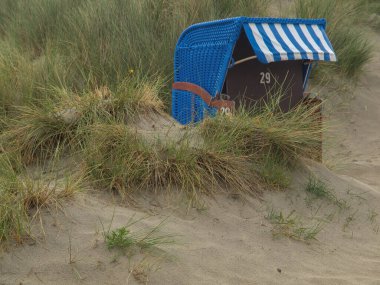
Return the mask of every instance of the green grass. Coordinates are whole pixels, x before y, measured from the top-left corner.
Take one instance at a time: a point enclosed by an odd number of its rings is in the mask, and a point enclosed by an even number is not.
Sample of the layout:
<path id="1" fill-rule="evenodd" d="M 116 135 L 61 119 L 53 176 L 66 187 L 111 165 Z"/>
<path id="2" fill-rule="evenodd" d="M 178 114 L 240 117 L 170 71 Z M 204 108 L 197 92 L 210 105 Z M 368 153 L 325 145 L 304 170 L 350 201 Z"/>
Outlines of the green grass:
<path id="1" fill-rule="evenodd" d="M 99 124 L 93 126 L 86 146 L 85 157 L 88 167 L 95 180 L 103 187 L 116 190 L 124 196 L 131 194 L 139 190 L 148 189 L 153 192 L 161 190 L 181 190 L 196 200 L 200 194 L 211 194 L 224 189 L 234 189 L 246 193 L 254 193 L 257 189 L 259 184 L 254 173 L 250 170 L 249 163 L 244 156 L 235 156 L 202 148 L 194 148 L 187 138 L 178 143 L 158 141 L 148 142 L 142 136 L 123 124 Z"/>
<path id="2" fill-rule="evenodd" d="M 312 156 L 319 146 L 322 129 L 316 122 L 315 111 L 319 106 L 311 107 L 300 105 L 288 113 L 284 113 L 279 110 L 279 99 L 251 112 L 240 110 L 232 117 L 219 116 L 205 120 L 202 124 L 194 127 L 194 132 L 184 135 L 179 142 L 160 140 L 148 140 L 130 127 L 118 122 L 97 123 L 84 129 L 88 136 L 84 144 L 84 158 L 93 177 L 101 188 L 112 189 L 126 197 L 145 188 L 155 192 L 161 190 L 169 191 L 174 189 L 182 191 L 196 200 L 203 194 L 211 194 L 228 189 L 251 194 L 257 192 L 263 187 L 286 188 L 290 182 L 290 172 L 295 161 L 302 156 Z M 194 140 L 200 141 L 194 146 Z"/>
<path id="3" fill-rule="evenodd" d="M 285 188 L 290 184 L 289 171 L 296 160 L 303 156 L 314 157 L 319 146 L 322 130 L 314 113 L 319 106 L 310 108 L 300 105 L 285 114 L 279 108 L 280 94 L 273 94 L 273 100 L 250 111 L 240 110 L 232 117 L 218 116 L 194 127 L 195 137 L 185 137 L 178 142 L 146 140 L 131 127 L 132 123 L 145 114 L 158 113 L 170 108 L 170 86 L 173 76 L 173 54 L 178 37 L 185 28 L 194 23 L 235 16 L 268 16 L 269 1 L 259 0 L 183 0 L 132 0 L 128 1 L 110 0 L 5 0 L 0 2 L 0 141 L 2 161 L 1 186 L 1 240 L 14 239 L 19 241 L 29 230 L 31 208 L 44 206 L 59 198 L 55 192 L 49 192 L 44 182 L 37 182 L 26 175 L 25 165 L 42 165 L 58 153 L 62 156 L 73 156 L 85 162 L 92 179 L 100 188 L 116 190 L 125 198 L 141 190 L 162 191 L 183 191 L 193 200 L 198 200 L 200 196 L 231 190 L 249 194 L 255 193 L 265 185 L 274 188 Z M 351 78 L 358 75 L 371 54 L 365 38 L 350 28 L 357 18 L 356 13 L 361 7 L 339 1 L 306 1 L 297 1 L 296 8 L 298 16 L 329 18 L 328 30 L 338 54 L 339 64 L 332 67 Z M 115 238 L 129 236 L 126 229 L 115 232 Z M 199 140 L 199 147 L 194 145 L 193 140 Z"/>
<path id="4" fill-rule="evenodd" d="M 319 179 L 312 175 L 310 176 L 309 177 L 308 182 L 305 188 L 306 192 L 310 193 L 315 196 L 315 197 L 320 198 L 334 199 L 335 197 L 330 190 L 325 182 Z"/>
<path id="5" fill-rule="evenodd" d="M 132 128 L 117 120 L 97 123 L 82 129 L 86 136 L 84 143 L 84 158 L 93 178 L 100 188 L 115 190 L 125 198 L 144 189 L 149 189 L 154 192 L 162 190 L 169 192 L 173 190 L 180 190 L 196 201 L 203 194 L 210 195 L 230 189 L 247 194 L 258 192 L 262 187 L 285 188 L 290 184 L 290 172 L 295 161 L 302 156 L 312 156 L 320 142 L 322 127 L 316 123 L 315 110 L 320 106 L 308 107 L 301 104 L 286 114 L 279 109 L 279 98 L 251 112 L 240 110 L 232 117 L 219 116 L 205 120 L 202 124 L 194 127 L 192 132 L 183 135 L 179 141 L 161 140 L 148 140 Z"/>
<path id="6" fill-rule="evenodd" d="M 29 232 L 28 215 L 20 196 L 24 189 L 22 183 L 18 178 L 9 160 L 5 155 L 0 155 L 0 197 L 1 195 L 0 204 L 0 241 L 8 240 L 12 239 L 21 242 L 23 237 Z"/>
<path id="7" fill-rule="evenodd" d="M 223 116 L 207 119 L 199 126 L 206 148 L 234 155 L 245 156 L 250 160 L 253 169 L 265 184 L 275 188 L 286 188 L 290 183 L 290 172 L 299 157 L 317 157 L 320 150 L 321 135 L 324 127 L 319 124 L 316 112 L 321 106 L 320 105 L 310 106 L 300 104 L 290 111 L 286 113 L 282 112 L 279 107 L 281 98 L 281 94 L 274 94 L 273 99 L 266 104 L 251 111 L 240 109 L 231 117 Z"/>
<path id="8" fill-rule="evenodd" d="M 367 17 L 365 1 L 360 0 L 356 1 L 350 0 L 322 0 L 318 1 L 312 0 L 297 0 L 295 3 L 296 16 L 306 18 L 325 18 L 327 21 L 327 32 L 337 56 L 338 60 L 337 64 L 320 64 L 328 69 L 321 71 L 327 75 L 332 73 L 331 69 L 336 70 L 349 78 L 357 78 L 363 70 L 365 64 L 368 63 L 372 56 L 372 48 L 363 31 L 363 27 L 357 25 L 364 20 L 362 19 Z"/>
<path id="9" fill-rule="evenodd" d="M 262 160 L 257 163 L 256 164 L 257 171 L 259 175 L 266 185 L 272 188 L 283 189 L 287 188 L 290 184 L 291 180 L 291 173 L 289 165 L 286 162 L 277 160 L 274 155 L 269 155 Z"/>
<path id="10" fill-rule="evenodd" d="M 157 0 L 104 1 L 100 0 L 16 0 L 14 1 L 1 1 L 0 6 L 0 75 L 0 95 L 4 96 L 16 93 L 25 98 L 38 96 L 42 89 L 51 86 L 82 92 L 95 89 L 100 86 L 107 86 L 114 90 L 127 77 L 131 70 L 140 71 L 145 75 L 154 77 L 158 74 L 170 81 L 173 76 L 173 59 L 174 49 L 179 36 L 185 28 L 194 23 L 239 15 L 260 16 L 265 15 L 269 1 L 259 0 L 216 1 L 210 0 L 191 1 Z M 169 97 L 163 96 L 164 101 L 169 104 Z M 169 81 L 165 90 L 169 90 Z"/>
<path id="11" fill-rule="evenodd" d="M 17 115 L 5 122 L 6 128 L 5 132 L 0 136 L 5 150 L 12 153 L 20 153 L 24 163 L 29 164 L 39 158 L 43 160 L 49 158 L 58 148 L 72 145 L 75 139 L 75 122 L 67 122 L 62 118 L 52 112 L 48 104 L 42 107 L 36 106 L 26 106 L 17 108 Z"/>
<path id="12" fill-rule="evenodd" d="M 59 200 L 71 197 L 82 188 L 84 179 L 82 175 L 74 176 L 67 176 L 59 180 L 56 177 L 50 180 L 43 177 L 35 177 L 21 173 L 16 169 L 10 159 L 6 154 L 2 153 L 0 157 L 0 243 L 10 241 L 14 241 L 21 243 L 27 238 L 33 237 L 30 229 L 30 225 L 35 219 L 39 217 L 40 209 L 53 204 L 57 204 Z"/>
<path id="13" fill-rule="evenodd" d="M 267 154 L 275 154 L 281 160 L 291 160 L 299 156 L 313 156 L 319 145 L 323 128 L 318 122 L 318 116 L 315 112 L 321 107 L 320 105 L 310 106 L 303 104 L 298 105 L 288 112 L 282 112 L 279 106 L 282 96 L 282 91 L 274 93 L 269 102 L 260 107 L 258 106 L 252 110 L 239 109 L 232 117 L 224 116 L 219 116 L 205 120 L 201 126 L 201 132 L 204 138 L 206 145 L 210 148 L 216 148 L 222 151 L 247 155 L 254 157 L 260 157 Z"/>
<path id="14" fill-rule="evenodd" d="M 137 248 L 144 250 L 148 250 L 158 246 L 163 245 L 171 244 L 175 242 L 173 235 L 160 233 L 163 223 L 164 222 L 159 223 L 158 225 L 150 228 L 138 228 L 133 230 L 132 227 L 136 227 L 137 223 L 144 219 L 135 219 L 131 217 L 125 226 L 112 230 L 108 229 L 108 231 L 103 233 L 104 234 L 105 242 L 109 250 L 110 249 L 116 249 L 125 251 L 129 251 Z"/>
<path id="15" fill-rule="evenodd" d="M 26 164 L 49 158 L 59 148 L 66 150 L 76 150 L 83 141 L 84 134 L 83 129 L 96 122 L 115 120 L 121 122 L 130 121 L 143 113 L 162 112 L 163 104 L 159 97 L 159 93 L 163 83 L 159 77 L 152 81 L 137 74 L 123 81 L 114 92 L 105 87 L 98 88 L 93 91 L 78 95 L 63 89 L 53 89 L 50 97 L 38 100 L 26 106 L 16 106 L 8 119 L 3 121 L 5 131 L 0 136 L 1 143 L 6 152 L 19 153 Z"/>
<path id="16" fill-rule="evenodd" d="M 322 224 L 318 223 L 308 226 L 303 225 L 298 216 L 296 216 L 294 210 L 286 216 L 280 211 L 277 212 L 272 208 L 265 217 L 273 224 L 272 233 L 274 237 L 278 237 L 283 236 L 299 241 L 308 242 L 315 239 L 318 234 L 322 229 Z"/>
<path id="17" fill-rule="evenodd" d="M 309 175 L 308 181 L 305 188 L 305 191 L 313 196 L 314 198 L 325 199 L 335 204 L 341 208 L 349 208 L 349 206 L 345 200 L 338 199 L 337 197 L 325 182 L 321 180 L 313 175 Z"/>
<path id="18" fill-rule="evenodd" d="M 63 89 L 78 95 L 91 92 L 98 88 L 106 87 L 113 91 L 117 90 L 130 76 L 132 70 L 154 81 L 159 77 L 165 79 L 160 89 L 160 97 L 167 107 L 170 105 L 169 86 L 173 76 L 173 57 L 175 45 L 180 34 L 188 26 L 197 22 L 241 15 L 252 16 L 269 15 L 268 11 L 269 1 L 257 0 L 218 1 L 210 0 L 191 1 L 155 0 L 108 1 L 72 0 L 17 0 L 0 2 L 0 113 L 5 114 L 15 105 L 25 105 L 34 99 L 54 96 L 55 89 Z M 296 15 L 304 17 L 326 17 L 329 22 L 328 28 L 339 57 L 338 69 L 349 76 L 358 74 L 369 56 L 369 50 L 366 40 L 351 28 L 352 18 L 357 18 L 356 13 L 362 11 L 362 5 L 355 5 L 353 1 L 334 0 L 312 1 L 296 1 Z"/>

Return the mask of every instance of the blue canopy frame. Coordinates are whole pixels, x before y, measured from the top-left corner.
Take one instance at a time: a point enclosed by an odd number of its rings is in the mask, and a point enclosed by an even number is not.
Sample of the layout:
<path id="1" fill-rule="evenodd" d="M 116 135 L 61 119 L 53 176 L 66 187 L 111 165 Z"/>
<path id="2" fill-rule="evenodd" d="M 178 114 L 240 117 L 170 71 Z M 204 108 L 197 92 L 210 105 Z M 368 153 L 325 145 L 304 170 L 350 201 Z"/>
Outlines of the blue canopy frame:
<path id="1" fill-rule="evenodd" d="M 330 42 L 327 37 L 325 31 L 326 20 L 322 19 L 292 19 L 270 18 L 257 18 L 237 17 L 192 25 L 181 34 L 176 46 L 174 60 L 174 82 L 187 82 L 195 84 L 205 89 L 213 98 L 221 92 L 229 68 L 233 63 L 232 55 L 236 43 L 243 30 L 246 34 L 255 54 L 260 62 L 265 63 L 286 60 L 303 60 L 307 61 L 314 60 L 335 61 L 336 57 Z M 216 113 L 216 109 L 208 106 L 199 96 L 195 96 L 191 92 L 173 89 L 172 96 L 172 116 L 182 124 L 201 121 L 207 114 L 212 116 Z M 309 67 L 305 72 L 305 79 L 310 72 Z"/>

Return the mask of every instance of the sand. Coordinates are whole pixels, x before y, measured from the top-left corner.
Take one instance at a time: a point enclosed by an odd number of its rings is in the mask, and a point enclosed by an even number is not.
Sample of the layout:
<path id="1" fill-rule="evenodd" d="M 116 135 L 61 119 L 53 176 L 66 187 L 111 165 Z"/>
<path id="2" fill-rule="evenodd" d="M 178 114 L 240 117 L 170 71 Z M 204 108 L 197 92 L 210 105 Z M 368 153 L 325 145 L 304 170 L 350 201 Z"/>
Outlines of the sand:
<path id="1" fill-rule="evenodd" d="M 160 248 L 169 256 L 159 261 L 160 269 L 154 267 L 148 275 L 150 284 L 380 284 L 380 237 L 378 220 L 371 221 L 368 214 L 379 207 L 380 192 L 361 182 L 343 179 L 317 163 L 306 161 L 304 167 L 294 173 L 293 185 L 287 192 L 268 192 L 260 199 L 243 199 L 221 195 L 212 200 L 208 200 L 205 209 L 191 209 L 187 214 L 183 203 L 173 197 L 141 197 L 140 208 L 127 207 L 121 204 L 115 205 L 110 195 L 92 192 L 79 195 L 75 200 L 64 205 L 64 211 L 52 211 L 43 215 L 45 238 L 37 240 L 37 244 L 33 244 L 11 249 L 0 258 L 0 284 L 138 284 L 131 271 L 139 265 L 142 255 L 138 255 L 131 260 L 105 248 L 102 225 L 107 229 L 113 219 L 111 227 L 116 228 L 124 225 L 133 214 L 137 217 L 150 216 L 140 222 L 140 226 L 153 226 L 166 219 L 162 232 L 176 235 L 177 243 Z M 307 243 L 283 237 L 273 238 L 271 224 L 265 217 L 272 208 L 281 211 L 286 215 L 293 211 L 302 218 L 305 225 L 322 221 L 324 225 L 316 240 Z M 309 206 L 304 188 L 310 170 L 326 180 L 339 198 L 345 200 L 350 205 L 349 209 L 342 209 L 324 200 L 315 200 Z M 353 221 L 346 225 L 349 216 L 353 216 Z M 156 263 L 157 259 L 152 258 L 147 262 Z M 70 246 L 73 257 L 70 264 Z"/>
<path id="2" fill-rule="evenodd" d="M 373 34 L 374 40 L 379 47 L 373 60 L 354 92 L 354 98 L 344 113 L 336 112 L 331 115 L 339 124 L 339 142 L 334 150 L 337 161 L 344 157 L 347 163 L 343 169 L 333 172 L 322 165 L 308 160 L 294 172 L 292 186 L 285 192 L 267 192 L 259 199 L 222 195 L 205 200 L 205 205 L 187 210 L 181 197 L 173 197 L 141 195 L 139 206 L 132 206 L 124 204 L 110 194 L 90 190 L 63 204 L 61 208 L 46 210 L 41 217 L 45 234 L 39 233 L 40 225 L 35 225 L 36 242 L 11 248 L 0 257 L 0 284 L 209 284 L 380 284 L 380 216 L 375 217 L 376 212 L 380 214 L 380 133 L 378 123 L 380 119 L 380 36 Z M 177 235 L 175 244 L 160 247 L 140 262 L 147 254 L 138 254 L 129 259 L 115 251 L 108 250 L 104 242 L 102 226 L 116 228 L 124 225 L 135 214 L 135 218 L 149 216 L 140 222 L 141 227 L 153 226 L 166 219 L 162 232 Z M 266 217 L 272 208 L 287 215 L 292 212 L 302 219 L 304 225 L 320 223 L 324 226 L 316 239 L 307 243 L 284 237 L 274 237 L 272 233 L 273 226 Z M 348 208 L 341 208 L 331 202 L 317 199 L 311 202 L 304 190 L 310 171 L 325 181 L 340 200 L 344 201 Z"/>
<path id="3" fill-rule="evenodd" d="M 369 65 L 367 65 L 365 74 L 362 77 L 357 88 L 351 96 L 352 100 L 349 104 L 348 108 L 336 114 L 332 113 L 332 119 L 337 121 L 337 132 L 335 136 L 339 138 L 339 144 L 333 151 L 337 160 L 344 158 L 344 169 L 338 172 L 356 178 L 378 189 L 380 188 L 380 127 L 379 129 L 380 116 L 380 34 L 373 32 L 370 37 L 374 44 L 374 57 Z"/>

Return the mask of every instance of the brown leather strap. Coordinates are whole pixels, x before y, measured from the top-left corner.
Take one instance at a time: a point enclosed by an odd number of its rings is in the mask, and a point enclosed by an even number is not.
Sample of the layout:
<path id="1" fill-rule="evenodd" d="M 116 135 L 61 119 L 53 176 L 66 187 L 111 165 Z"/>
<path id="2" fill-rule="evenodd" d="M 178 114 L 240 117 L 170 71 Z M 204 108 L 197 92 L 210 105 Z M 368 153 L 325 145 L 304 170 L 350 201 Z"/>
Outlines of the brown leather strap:
<path id="1" fill-rule="evenodd" d="M 188 91 L 193 93 L 197 95 L 203 99 L 207 105 L 210 105 L 212 98 L 210 94 L 204 89 L 198 85 L 192 83 L 186 82 L 174 82 L 172 86 L 172 88 L 177 90 Z"/>
<path id="2" fill-rule="evenodd" d="M 232 111 L 233 110 L 235 106 L 235 102 L 234 101 L 224 100 L 219 100 L 213 99 L 213 97 L 204 89 L 198 85 L 192 83 L 186 82 L 174 82 L 172 86 L 173 89 L 192 92 L 202 98 L 204 101 L 208 106 L 217 108 L 218 110 L 222 108 L 222 107 L 227 108 L 228 108 Z"/>
<path id="3" fill-rule="evenodd" d="M 227 108 L 228 108 L 232 111 L 233 111 L 235 107 L 235 103 L 234 101 L 226 100 L 212 100 L 209 106 L 217 108 L 218 110 L 222 108 L 222 107 Z"/>

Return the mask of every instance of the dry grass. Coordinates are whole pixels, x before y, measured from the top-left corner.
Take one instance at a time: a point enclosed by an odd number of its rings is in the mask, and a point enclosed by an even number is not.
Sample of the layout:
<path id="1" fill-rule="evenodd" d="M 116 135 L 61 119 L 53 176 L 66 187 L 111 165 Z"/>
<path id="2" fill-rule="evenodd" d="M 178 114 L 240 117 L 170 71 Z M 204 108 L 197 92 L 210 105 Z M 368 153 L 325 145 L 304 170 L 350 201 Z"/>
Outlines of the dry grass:
<path id="1" fill-rule="evenodd" d="M 300 156 L 314 156 L 318 152 L 323 129 L 318 120 L 318 111 L 321 106 L 319 105 L 310 106 L 303 104 L 298 105 L 288 112 L 282 112 L 279 107 L 281 96 L 274 95 L 270 101 L 262 107 L 257 107 L 250 111 L 242 109 L 237 111 L 233 117 L 219 116 L 205 120 L 200 127 L 206 144 L 208 148 L 217 149 L 224 152 L 249 156 L 255 159 L 260 159 L 269 155 L 274 155 L 278 161 L 286 161 L 293 160 Z"/>
<path id="2" fill-rule="evenodd" d="M 3 147 L 6 151 L 13 153 L 19 153 L 25 164 L 29 164 L 39 158 L 43 160 L 49 158 L 57 149 L 73 145 L 75 140 L 76 123 L 67 121 L 52 111 L 49 105 L 40 106 L 26 106 L 17 108 L 17 115 L 9 119 L 5 123 L 5 130 L 1 135 L 1 139 Z"/>
<path id="3" fill-rule="evenodd" d="M 214 118 L 209 118 L 200 124 L 199 131 L 202 136 L 206 149 L 214 150 L 231 155 L 245 156 L 250 161 L 252 172 L 255 172 L 261 183 L 273 188 L 282 189 L 286 188 L 290 182 L 290 171 L 299 157 L 319 158 L 321 150 L 321 143 L 323 128 L 319 118 L 320 114 L 321 104 L 310 105 L 301 103 L 287 112 L 283 112 L 280 107 L 280 103 L 283 98 L 281 88 L 274 88 L 270 99 L 267 103 L 259 102 L 253 109 L 248 111 L 243 107 L 232 116 L 218 116 Z"/>
<path id="4" fill-rule="evenodd" d="M 227 154 L 200 148 L 193 148 L 187 140 L 176 143 L 155 142 L 149 143 L 126 126 L 122 124 L 105 124 L 92 126 L 91 135 L 87 144 L 85 159 L 91 172 L 96 180 L 100 182 L 103 187 L 116 190 L 123 195 L 130 194 L 138 190 L 149 189 L 153 191 L 162 190 L 169 191 L 174 189 L 186 192 L 191 198 L 195 198 L 202 194 L 212 194 L 218 189 L 233 189 L 240 192 L 251 193 L 257 190 L 258 182 L 245 157 Z"/>
<path id="5" fill-rule="evenodd" d="M 319 222 L 309 226 L 305 226 L 301 221 L 299 217 L 296 216 L 294 211 L 290 212 L 286 217 L 281 211 L 276 211 L 272 209 L 267 215 L 266 217 L 273 225 L 272 233 L 274 237 L 280 237 L 282 236 L 293 239 L 298 241 L 309 242 L 316 239 L 316 237 L 321 230 L 323 225 Z"/>
<path id="6" fill-rule="evenodd" d="M 123 196 L 128 196 L 138 190 L 149 189 L 154 192 L 162 189 L 166 191 L 177 190 L 184 191 L 189 197 L 198 199 L 202 194 L 213 194 L 219 191 L 231 190 L 248 194 L 255 193 L 266 184 L 278 188 L 285 188 L 290 183 L 289 172 L 290 165 L 301 156 L 310 156 L 319 151 L 322 128 L 318 122 L 315 113 L 321 106 L 308 106 L 301 104 L 285 114 L 279 107 L 280 97 L 274 97 L 275 99 L 249 112 L 241 110 L 231 117 L 220 116 L 208 119 L 195 128 L 195 133 L 199 133 L 203 142 L 194 147 L 193 137 L 184 135 L 182 139 L 177 142 L 154 140 L 146 140 L 134 130 L 119 121 L 95 124 L 86 129 L 89 138 L 85 143 L 85 160 L 92 175 L 101 187 L 118 191 Z"/>
<path id="7" fill-rule="evenodd" d="M 29 164 L 36 161 L 42 161 L 50 157 L 59 149 L 63 151 L 74 150 L 82 143 L 84 134 L 83 129 L 90 125 L 100 121 L 116 120 L 122 122 L 130 121 L 139 114 L 153 112 L 162 112 L 163 104 L 159 97 L 159 93 L 162 86 L 162 80 L 158 77 L 154 82 L 136 75 L 132 78 L 125 79 L 115 92 L 106 87 L 96 88 L 94 92 L 78 95 L 63 89 L 54 89 L 54 97 L 36 101 L 36 103 L 25 106 L 14 107 L 14 113 L 4 123 L 4 131 L 0 138 L 5 151 L 20 154 L 25 164 Z"/>
<path id="8" fill-rule="evenodd" d="M 19 97 L 18 104 L 24 99 L 39 96 L 42 90 L 52 86 L 83 93 L 101 86 L 107 86 L 114 91 L 133 69 L 154 78 L 158 74 L 169 80 L 173 77 L 173 56 L 176 43 L 183 30 L 194 23 L 216 19 L 242 15 L 253 16 L 262 16 L 266 14 L 269 1 L 259 0 L 237 0 L 233 1 L 187 0 L 180 1 L 170 0 L 131 0 L 127 1 L 75 0 L 48 1 L 44 0 L 15 0 L 13 1 L 0 1 L 0 95 L 8 98 L 7 103 L 12 104 L 14 98 Z M 169 103 L 170 96 L 160 97 L 164 102 Z M 168 84 L 165 89 L 169 91 Z"/>
<path id="9" fill-rule="evenodd" d="M 77 192 L 81 190 L 85 179 L 83 175 L 79 174 L 72 176 L 66 176 L 62 179 L 47 180 L 45 177 L 34 177 L 30 175 L 21 174 L 16 171 L 7 155 L 1 153 L 0 158 L 0 196 L 2 197 L 0 200 L 0 241 L 6 241 L 13 240 L 20 243 L 27 237 L 31 237 L 30 225 L 40 214 L 40 210 L 45 207 L 59 204 L 60 200 L 72 197 Z"/>

